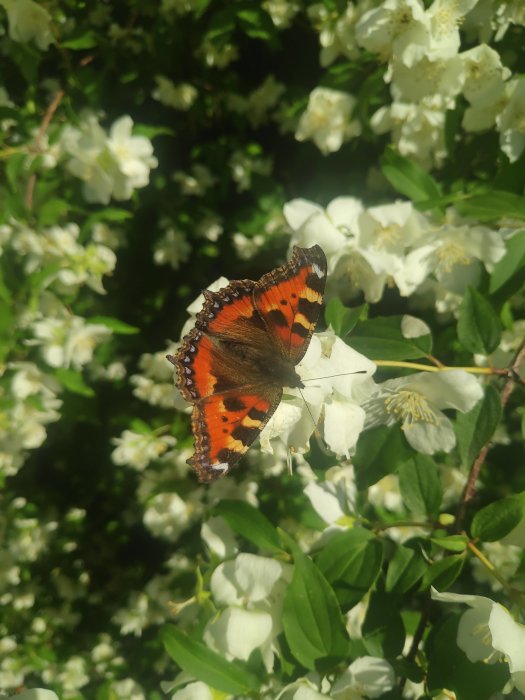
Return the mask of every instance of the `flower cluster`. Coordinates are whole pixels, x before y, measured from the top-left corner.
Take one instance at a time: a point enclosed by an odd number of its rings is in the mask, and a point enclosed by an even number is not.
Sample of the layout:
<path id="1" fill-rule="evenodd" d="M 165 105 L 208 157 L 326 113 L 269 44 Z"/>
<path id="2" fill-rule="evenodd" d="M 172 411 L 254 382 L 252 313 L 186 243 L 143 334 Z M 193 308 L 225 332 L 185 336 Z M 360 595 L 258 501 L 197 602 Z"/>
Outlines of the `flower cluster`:
<path id="1" fill-rule="evenodd" d="M 461 123 L 466 132 L 478 132 L 495 129 L 499 132 L 500 146 L 511 162 L 516 161 L 525 148 L 522 128 L 525 90 L 523 78 L 514 78 L 498 51 L 484 43 L 463 51 L 460 29 L 463 22 L 470 28 L 481 29 L 487 21 L 477 0 L 434 0 L 427 8 L 421 0 L 388 0 L 378 5 L 367 0 L 350 3 L 340 15 L 331 13 L 321 4 L 309 7 L 310 17 L 318 32 L 321 46 L 320 64 L 328 67 L 340 54 L 354 60 L 364 48 L 388 66 L 382 78 L 390 86 L 391 104 L 382 106 L 371 116 L 370 127 L 378 134 L 389 133 L 400 152 L 427 167 L 442 165 L 447 153 L 445 130 L 447 113 L 455 109 L 461 96 L 469 103 Z M 307 110 L 302 116 L 296 136 L 300 140 L 311 137 L 323 153 L 338 150 L 344 139 L 360 134 L 360 122 L 349 122 L 355 99 L 353 95 L 317 87 L 311 94 Z M 506 29 L 512 23 L 525 25 L 525 16 L 505 2 L 496 15 L 496 22 Z M 496 36 L 500 39 L 504 32 L 500 30 Z"/>
<path id="2" fill-rule="evenodd" d="M 456 311 L 467 286 L 477 286 L 483 269 L 491 271 L 496 263 L 505 255 L 506 247 L 499 232 L 462 218 L 451 208 L 443 218 L 429 217 L 417 211 L 410 202 L 402 201 L 366 208 L 361 201 L 351 197 L 337 197 L 324 209 L 315 203 L 300 199 L 292 200 L 285 205 L 284 214 L 292 232 L 292 245 L 308 246 L 315 242 L 322 246 L 327 256 L 330 275 L 329 283 L 338 296 L 350 300 L 361 291 L 368 302 L 375 303 L 381 299 L 386 286 L 394 283 L 402 296 L 433 296 L 438 311 Z"/>
<path id="3" fill-rule="evenodd" d="M 67 126 L 61 136 L 61 147 L 67 159 L 66 167 L 70 173 L 83 181 L 83 191 L 86 201 L 108 204 L 112 197 L 118 200 L 126 200 L 131 198 L 134 189 L 145 187 L 149 182 L 150 169 L 157 167 L 158 161 L 153 155 L 153 149 L 150 141 L 145 136 L 132 136 L 133 120 L 128 116 L 123 116 L 113 124 L 108 135 L 93 114 L 85 118 L 79 128 Z"/>

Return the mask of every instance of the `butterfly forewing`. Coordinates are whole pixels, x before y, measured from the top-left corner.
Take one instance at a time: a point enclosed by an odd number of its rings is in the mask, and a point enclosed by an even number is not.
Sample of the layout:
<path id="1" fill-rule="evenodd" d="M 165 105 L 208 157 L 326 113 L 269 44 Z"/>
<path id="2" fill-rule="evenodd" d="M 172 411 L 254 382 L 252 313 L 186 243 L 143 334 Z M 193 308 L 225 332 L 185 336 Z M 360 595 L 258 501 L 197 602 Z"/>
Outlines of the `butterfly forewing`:
<path id="1" fill-rule="evenodd" d="M 265 275 L 256 283 L 253 294 L 255 304 L 267 327 L 269 335 L 273 338 L 283 357 L 295 365 L 301 360 L 305 353 L 318 320 L 322 304 L 327 269 L 326 258 L 319 245 L 306 249 L 294 247 L 292 259 L 286 264 Z"/>

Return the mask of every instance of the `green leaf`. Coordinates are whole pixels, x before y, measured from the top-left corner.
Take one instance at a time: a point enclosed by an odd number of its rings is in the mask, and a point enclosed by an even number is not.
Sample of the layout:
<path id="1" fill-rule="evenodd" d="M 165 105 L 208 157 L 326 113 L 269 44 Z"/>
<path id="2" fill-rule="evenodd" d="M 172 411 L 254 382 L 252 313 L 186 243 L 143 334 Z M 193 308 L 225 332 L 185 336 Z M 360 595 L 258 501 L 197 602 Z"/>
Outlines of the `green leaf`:
<path id="1" fill-rule="evenodd" d="M 405 631 L 400 612 L 400 599 L 398 593 L 388 593 L 381 591 L 374 591 L 370 597 L 365 620 L 362 626 L 363 639 L 369 654 L 373 656 L 386 657 L 397 657 L 402 651 L 405 640 Z"/>
<path id="2" fill-rule="evenodd" d="M 506 241 L 506 245 L 507 251 L 503 258 L 496 263 L 490 277 L 489 289 L 489 293 L 493 294 L 502 288 L 508 282 L 519 276 L 523 276 L 525 264 L 525 229 L 514 234 L 511 238 Z"/>
<path id="3" fill-rule="evenodd" d="M 401 594 L 406 592 L 412 588 L 425 573 L 427 566 L 419 551 L 413 548 L 399 544 L 394 555 L 389 564 L 386 577 L 386 588 L 387 592 L 395 592 Z"/>
<path id="4" fill-rule="evenodd" d="M 292 580 L 285 593 L 282 621 L 286 640 L 293 655 L 304 667 L 314 671 L 318 660 L 328 657 L 344 658 L 348 650 L 348 639 L 344 622 L 335 593 L 318 568 L 299 548 L 291 539 L 286 538 L 294 556 L 294 571 Z"/>
<path id="5" fill-rule="evenodd" d="M 7 161 L 5 169 L 7 179 L 13 191 L 20 193 L 19 179 L 24 173 L 26 161 L 27 157 L 25 153 L 16 153 L 11 155 Z"/>
<path id="6" fill-rule="evenodd" d="M 253 543 L 262 550 L 266 550 L 272 552 L 282 552 L 283 548 L 277 531 L 270 521 L 257 509 L 244 501 L 236 500 L 223 500 L 214 508 L 214 512 L 224 518 L 234 531 Z"/>
<path id="7" fill-rule="evenodd" d="M 352 348 L 371 359 L 394 360 L 403 360 L 420 358 L 430 353 L 432 348 L 432 338 L 430 334 L 413 339 L 404 338 L 401 330 L 402 316 L 392 316 L 388 317 L 377 317 L 359 322 L 352 332 L 351 341 Z"/>
<path id="8" fill-rule="evenodd" d="M 396 190 L 415 202 L 440 197 L 442 193 L 441 189 L 437 182 L 422 168 L 412 161 L 404 157 L 397 152 L 390 148 L 386 150 L 381 160 L 381 167 L 384 175 L 390 183 Z"/>
<path id="9" fill-rule="evenodd" d="M 515 218 L 525 220 L 525 197 L 505 191 L 487 190 L 487 191 L 457 202 L 456 207 L 462 215 L 482 221 L 488 221 L 502 218 Z"/>
<path id="10" fill-rule="evenodd" d="M 431 542 L 443 549 L 458 553 L 464 552 L 468 543 L 468 538 L 463 535 L 452 535 L 448 536 L 437 536 L 431 537 Z"/>
<path id="11" fill-rule="evenodd" d="M 353 460 L 356 473 L 356 480 L 359 491 L 364 489 L 380 480 L 385 475 L 396 471 L 400 463 L 410 458 L 413 454 L 412 450 L 408 448 L 403 438 L 401 430 L 384 426 L 379 426 L 365 431 L 360 435 L 357 445 L 356 453 Z"/>
<path id="12" fill-rule="evenodd" d="M 115 334 L 130 335 L 139 333 L 140 329 L 112 317 L 102 316 L 94 316 L 85 320 L 90 324 L 98 324 L 103 325 L 111 329 Z"/>
<path id="13" fill-rule="evenodd" d="M 457 326 L 458 338 L 465 349 L 472 353 L 490 354 L 499 345 L 502 330 L 500 321 L 490 302 L 476 289 L 470 287 L 466 290 L 461 304 Z"/>
<path id="14" fill-rule="evenodd" d="M 351 309 L 347 308 L 336 296 L 328 302 L 325 312 L 325 317 L 326 323 L 332 327 L 334 331 L 339 337 L 343 338 L 350 333 L 360 319 L 367 316 L 368 304 L 363 304 Z"/>
<path id="15" fill-rule="evenodd" d="M 60 368 L 55 371 L 55 375 L 57 379 L 64 387 L 64 388 L 73 393 L 88 397 L 95 396 L 95 391 L 85 383 L 81 373 L 77 371 L 69 369 Z"/>
<path id="16" fill-rule="evenodd" d="M 341 603 L 346 608 L 350 608 L 366 595 L 374 583 L 381 569 L 383 556 L 383 547 L 381 542 L 368 531 L 357 527 L 334 535 L 326 544 L 316 559 L 316 563 L 322 573 L 334 588 Z"/>
<path id="17" fill-rule="evenodd" d="M 477 512 L 473 519 L 471 526 L 471 532 L 472 536 L 486 542 L 490 542 L 499 540 L 511 532 L 525 517 L 525 493 L 508 497 L 495 502 L 483 508 Z"/>
<path id="18" fill-rule="evenodd" d="M 247 695 L 258 690 L 260 686 L 260 680 L 242 664 L 238 661 L 225 659 L 222 655 L 213 651 L 203 643 L 194 640 L 172 625 L 168 625 L 161 629 L 161 640 L 168 654 L 179 666 L 185 672 L 217 690 L 235 695 Z"/>
<path id="19" fill-rule="evenodd" d="M 443 494 L 436 463 L 428 455 L 418 454 L 401 465 L 398 470 L 400 490 L 404 503 L 411 512 L 418 515 L 427 515 L 431 517 L 437 513 L 441 504 Z"/>
<path id="20" fill-rule="evenodd" d="M 38 219 L 40 227 L 44 227 L 56 224 L 69 210 L 69 205 L 67 201 L 59 198 L 50 198 L 41 206 Z"/>
<path id="21" fill-rule="evenodd" d="M 466 413 L 458 413 L 455 422 L 455 430 L 458 442 L 459 453 L 464 465 L 470 467 L 484 445 L 490 441 L 499 423 L 502 412 L 501 401 L 498 391 L 491 385 L 486 385 L 484 397 L 476 404 L 472 410 Z"/>
<path id="22" fill-rule="evenodd" d="M 100 44 L 100 38 L 95 31 L 90 29 L 77 36 L 60 43 L 62 47 L 73 50 L 79 50 L 92 48 Z"/>
<path id="23" fill-rule="evenodd" d="M 151 139 L 157 136 L 161 135 L 174 136 L 175 134 L 174 130 L 168 127 L 164 126 L 155 126 L 143 124 L 135 124 L 133 131 L 134 135 L 139 135 Z"/>
<path id="24" fill-rule="evenodd" d="M 423 580 L 423 587 L 427 588 L 432 585 L 440 591 L 448 589 L 458 577 L 462 570 L 466 557 L 462 554 L 453 554 L 455 555 L 446 556 L 441 559 L 434 562 L 430 565 L 425 573 Z"/>
<path id="25" fill-rule="evenodd" d="M 428 660 L 429 664 L 427 682 L 430 691 L 437 691 L 446 688 L 455 692 L 457 698 L 463 700 L 488 700 L 498 691 L 502 690 L 509 677 L 507 664 L 496 663 L 490 664 L 483 662 L 470 662 L 464 652 L 458 647 L 457 642 L 459 615 L 450 615 L 440 624 L 436 624 L 431 632 L 427 645 Z"/>

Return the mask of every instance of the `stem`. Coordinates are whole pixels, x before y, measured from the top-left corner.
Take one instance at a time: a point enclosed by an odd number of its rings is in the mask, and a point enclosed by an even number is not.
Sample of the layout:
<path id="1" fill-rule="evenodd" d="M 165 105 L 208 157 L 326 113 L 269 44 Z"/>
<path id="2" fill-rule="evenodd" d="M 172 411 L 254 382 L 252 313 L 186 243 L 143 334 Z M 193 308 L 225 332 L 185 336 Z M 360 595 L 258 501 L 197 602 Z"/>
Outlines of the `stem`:
<path id="1" fill-rule="evenodd" d="M 472 552 L 482 563 L 493 576 L 494 576 L 506 591 L 510 587 L 507 581 L 501 577 L 497 570 L 494 566 L 476 546 L 470 541 L 467 546 Z"/>
<path id="2" fill-rule="evenodd" d="M 465 486 L 461 500 L 458 509 L 456 519 L 456 531 L 460 531 L 465 514 L 467 505 L 472 499 L 474 495 L 476 482 L 479 476 L 480 471 L 490 447 L 490 441 L 483 446 L 471 467 L 468 480 Z M 503 409 L 516 385 L 514 377 L 519 375 L 519 371 L 525 358 L 525 338 L 519 347 L 509 368 L 505 372 L 508 378 L 500 393 L 501 404 Z"/>
<path id="3" fill-rule="evenodd" d="M 379 367 L 401 367 L 411 369 L 416 369 L 429 372 L 439 372 L 456 370 L 460 370 L 474 374 L 481 374 L 485 375 L 500 374 L 508 375 L 508 369 L 504 368 L 500 369 L 489 367 L 461 366 L 446 366 L 441 364 L 438 366 L 429 365 L 404 361 L 374 360 L 374 363 Z"/>
<path id="4" fill-rule="evenodd" d="M 63 90 L 59 90 L 54 97 L 47 109 L 34 141 L 34 144 L 30 151 L 39 154 L 42 148 L 41 143 L 44 136 L 48 128 L 52 118 L 55 112 L 59 106 L 65 94 Z M 30 177 L 27 186 L 25 196 L 25 205 L 28 210 L 32 209 L 34 189 L 36 184 L 36 175 L 34 172 Z"/>

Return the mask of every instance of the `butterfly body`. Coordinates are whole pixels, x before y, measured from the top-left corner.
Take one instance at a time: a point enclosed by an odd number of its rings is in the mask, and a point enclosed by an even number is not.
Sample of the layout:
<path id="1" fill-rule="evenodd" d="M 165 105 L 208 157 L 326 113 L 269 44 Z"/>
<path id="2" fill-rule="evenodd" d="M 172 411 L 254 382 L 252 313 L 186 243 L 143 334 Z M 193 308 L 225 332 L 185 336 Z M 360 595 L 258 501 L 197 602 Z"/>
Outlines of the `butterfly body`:
<path id="1" fill-rule="evenodd" d="M 326 259 L 320 246 L 307 249 L 295 248 L 290 262 L 265 275 L 257 282 L 248 280 L 234 281 L 217 292 L 204 291 L 204 306 L 197 315 L 194 329 L 184 338 L 176 357 L 167 356 L 177 369 L 178 379 L 177 384 L 184 398 L 193 404 L 192 424 L 195 437 L 195 455 L 187 461 L 197 470 L 200 481 L 210 481 L 225 473 L 245 453 L 281 402 L 283 387 L 304 387 L 295 367 L 306 351 L 320 312 L 326 276 Z"/>

